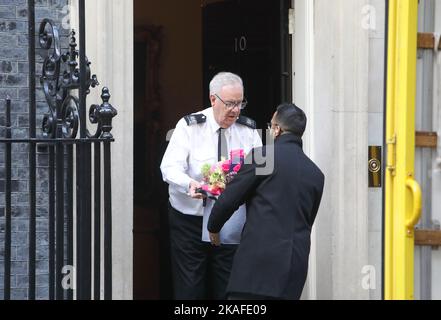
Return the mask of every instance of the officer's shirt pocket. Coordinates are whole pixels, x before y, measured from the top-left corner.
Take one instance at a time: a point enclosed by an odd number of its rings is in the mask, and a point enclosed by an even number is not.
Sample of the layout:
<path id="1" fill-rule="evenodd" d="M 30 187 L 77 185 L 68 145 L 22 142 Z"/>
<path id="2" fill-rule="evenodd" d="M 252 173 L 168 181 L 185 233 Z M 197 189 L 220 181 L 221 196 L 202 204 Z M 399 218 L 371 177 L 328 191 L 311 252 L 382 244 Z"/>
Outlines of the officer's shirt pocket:
<path id="1" fill-rule="evenodd" d="M 202 167 L 206 164 L 212 165 L 216 163 L 216 159 L 214 158 L 213 153 L 211 150 L 204 148 L 199 147 L 190 154 L 190 176 L 194 179 L 198 181 L 202 181 L 202 176 L 201 171 Z"/>

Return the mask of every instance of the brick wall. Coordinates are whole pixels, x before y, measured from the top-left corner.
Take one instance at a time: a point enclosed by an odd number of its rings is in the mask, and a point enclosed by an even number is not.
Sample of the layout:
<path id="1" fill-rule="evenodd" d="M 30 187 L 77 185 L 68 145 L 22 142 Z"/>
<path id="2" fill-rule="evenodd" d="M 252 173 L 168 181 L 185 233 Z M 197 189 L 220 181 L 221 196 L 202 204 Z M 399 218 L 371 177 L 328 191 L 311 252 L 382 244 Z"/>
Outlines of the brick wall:
<path id="1" fill-rule="evenodd" d="M 5 137 L 5 99 L 8 94 L 12 100 L 12 122 L 14 138 L 27 138 L 29 133 L 28 100 L 29 89 L 28 84 L 28 16 L 26 0 L 0 0 L 0 137 Z M 12 260 L 11 299 L 28 299 L 28 220 L 29 215 L 28 170 L 28 145 L 13 145 L 12 194 Z M 48 154 L 43 150 L 37 156 L 37 295 L 37 299 L 48 299 L 48 294 L 48 173 Z M 62 48 L 67 49 L 69 30 L 61 28 L 61 22 L 66 15 L 66 6 L 69 0 L 36 0 L 36 10 L 37 32 L 39 23 L 44 18 L 50 18 L 59 26 L 62 37 Z M 4 289 L 4 233 L 5 229 L 4 218 L 5 208 L 4 181 L 5 177 L 4 158 L 4 146 L 0 144 L 0 299 L 3 299 Z M 39 85 L 39 76 L 44 56 L 44 52 L 37 50 L 36 58 L 37 62 L 37 129 L 41 126 L 42 118 L 49 108 L 45 102 L 44 95 Z M 40 136 L 42 130 L 37 130 Z"/>

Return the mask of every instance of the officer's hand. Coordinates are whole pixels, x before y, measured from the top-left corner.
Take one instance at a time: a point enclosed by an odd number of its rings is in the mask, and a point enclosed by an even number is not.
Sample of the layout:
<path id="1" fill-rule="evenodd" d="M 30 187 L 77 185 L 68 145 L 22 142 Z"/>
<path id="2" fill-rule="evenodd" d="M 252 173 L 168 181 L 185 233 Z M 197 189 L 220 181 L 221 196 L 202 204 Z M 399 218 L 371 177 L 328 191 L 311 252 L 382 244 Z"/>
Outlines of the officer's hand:
<path id="1" fill-rule="evenodd" d="M 196 193 L 196 190 L 202 187 L 202 185 L 196 181 L 191 181 L 190 186 L 190 196 L 194 199 L 203 199 L 203 195 L 199 193 Z"/>
<path id="2" fill-rule="evenodd" d="M 219 233 L 213 234 L 215 233 L 209 233 L 210 240 L 212 245 L 220 247 L 219 246 L 221 245 L 220 241 L 220 237 Z"/>

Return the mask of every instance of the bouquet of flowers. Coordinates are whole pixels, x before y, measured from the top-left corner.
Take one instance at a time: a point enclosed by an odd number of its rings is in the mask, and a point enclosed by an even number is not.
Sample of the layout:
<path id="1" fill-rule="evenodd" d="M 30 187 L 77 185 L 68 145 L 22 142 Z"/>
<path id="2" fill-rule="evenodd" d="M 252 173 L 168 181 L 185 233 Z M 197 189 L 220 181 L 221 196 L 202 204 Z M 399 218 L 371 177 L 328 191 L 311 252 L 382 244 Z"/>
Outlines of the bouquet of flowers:
<path id="1" fill-rule="evenodd" d="M 209 198 L 214 199 L 218 196 L 222 194 L 228 184 L 233 180 L 234 176 L 238 173 L 242 166 L 244 162 L 245 155 L 242 149 L 230 151 L 230 160 L 223 159 L 219 162 L 213 165 L 207 164 L 204 165 L 201 170 L 203 177 L 202 190 Z"/>

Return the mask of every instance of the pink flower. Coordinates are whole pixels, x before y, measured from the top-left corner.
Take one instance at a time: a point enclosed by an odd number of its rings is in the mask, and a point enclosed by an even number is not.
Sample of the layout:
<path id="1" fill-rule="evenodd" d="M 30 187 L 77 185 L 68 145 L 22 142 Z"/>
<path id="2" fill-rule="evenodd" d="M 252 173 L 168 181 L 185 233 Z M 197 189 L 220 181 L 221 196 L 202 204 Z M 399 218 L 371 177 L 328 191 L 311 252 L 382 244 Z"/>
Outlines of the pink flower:
<path id="1" fill-rule="evenodd" d="M 221 188 L 215 187 L 211 187 L 210 186 L 209 191 L 212 195 L 217 196 L 221 195 L 223 191 Z"/>
<path id="2" fill-rule="evenodd" d="M 229 161 L 224 161 L 221 166 L 223 171 L 223 172 L 228 173 L 230 169 L 231 165 L 231 160 L 227 160 Z"/>
<path id="3" fill-rule="evenodd" d="M 237 173 L 239 172 L 241 168 L 241 164 L 239 164 L 237 165 L 233 168 L 233 170 L 236 174 Z"/>
<path id="4" fill-rule="evenodd" d="M 242 149 L 238 149 L 236 150 L 232 150 L 230 154 L 231 159 L 242 158 L 244 158 L 244 150 Z"/>

